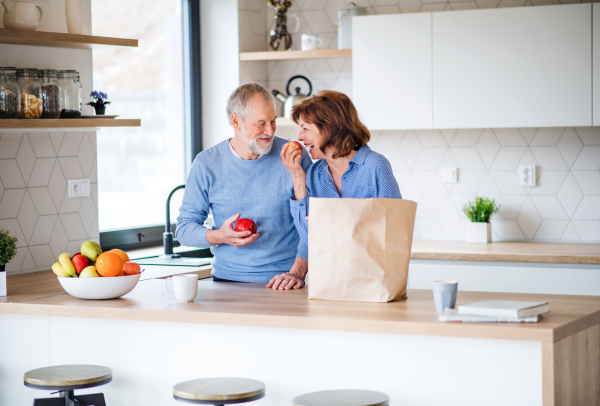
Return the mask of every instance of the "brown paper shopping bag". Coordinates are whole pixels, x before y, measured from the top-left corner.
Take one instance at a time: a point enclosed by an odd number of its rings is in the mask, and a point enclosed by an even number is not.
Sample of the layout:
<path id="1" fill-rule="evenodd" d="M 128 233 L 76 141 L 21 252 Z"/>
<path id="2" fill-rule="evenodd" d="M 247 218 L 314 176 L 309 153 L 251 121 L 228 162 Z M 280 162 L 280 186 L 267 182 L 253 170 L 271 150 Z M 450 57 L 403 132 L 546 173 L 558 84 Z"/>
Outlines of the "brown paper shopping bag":
<path id="1" fill-rule="evenodd" d="M 387 302 L 406 298 L 406 287 L 417 203 L 408 200 L 375 198 L 371 199 L 319 198 L 311 198 L 309 204 L 310 209 L 309 222 L 309 255 L 308 298 L 315 299 L 377 302 Z"/>

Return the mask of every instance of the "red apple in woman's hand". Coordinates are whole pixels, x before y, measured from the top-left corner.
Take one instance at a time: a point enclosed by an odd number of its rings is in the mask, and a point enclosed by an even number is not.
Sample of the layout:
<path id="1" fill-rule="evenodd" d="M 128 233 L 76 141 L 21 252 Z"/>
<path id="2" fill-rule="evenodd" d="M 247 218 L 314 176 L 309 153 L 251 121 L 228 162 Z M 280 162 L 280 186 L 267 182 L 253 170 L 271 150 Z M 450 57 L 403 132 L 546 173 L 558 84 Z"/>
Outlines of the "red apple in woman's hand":
<path id="1" fill-rule="evenodd" d="M 257 228 L 255 223 L 252 219 L 242 218 L 237 221 L 235 226 L 234 231 L 238 232 L 245 231 L 249 231 L 253 234 L 257 232 Z"/>
<path id="2" fill-rule="evenodd" d="M 300 152 L 300 157 L 302 157 L 302 148 L 301 144 L 297 141 L 289 141 L 288 145 L 288 149 L 289 147 L 294 145 L 297 146 Z"/>

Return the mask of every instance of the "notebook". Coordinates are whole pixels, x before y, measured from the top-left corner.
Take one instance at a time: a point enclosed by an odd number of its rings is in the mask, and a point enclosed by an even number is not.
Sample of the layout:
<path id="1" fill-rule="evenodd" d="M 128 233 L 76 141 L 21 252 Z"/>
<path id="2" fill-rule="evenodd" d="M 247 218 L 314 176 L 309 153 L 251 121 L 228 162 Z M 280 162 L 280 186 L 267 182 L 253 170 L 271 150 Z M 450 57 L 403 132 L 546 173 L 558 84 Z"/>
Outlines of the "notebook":
<path id="1" fill-rule="evenodd" d="M 531 302 L 519 301 L 497 300 L 487 300 L 458 306 L 458 314 L 482 316 L 510 318 L 522 318 L 539 315 L 549 312 L 548 302 Z"/>

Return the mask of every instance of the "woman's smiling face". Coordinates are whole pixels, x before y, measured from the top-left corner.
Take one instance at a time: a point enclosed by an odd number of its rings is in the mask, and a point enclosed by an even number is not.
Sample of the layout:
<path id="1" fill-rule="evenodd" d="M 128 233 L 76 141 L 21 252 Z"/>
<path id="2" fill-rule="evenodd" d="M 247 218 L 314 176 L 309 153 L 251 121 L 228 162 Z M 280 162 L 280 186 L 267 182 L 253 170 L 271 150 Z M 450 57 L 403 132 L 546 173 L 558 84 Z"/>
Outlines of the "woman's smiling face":
<path id="1" fill-rule="evenodd" d="M 299 118 L 298 123 L 301 129 L 297 139 L 303 143 L 306 149 L 307 149 L 313 160 L 321 159 L 325 159 L 325 154 L 320 148 L 323 142 L 323 138 L 318 129 L 316 125 L 307 123 L 301 118 Z"/>

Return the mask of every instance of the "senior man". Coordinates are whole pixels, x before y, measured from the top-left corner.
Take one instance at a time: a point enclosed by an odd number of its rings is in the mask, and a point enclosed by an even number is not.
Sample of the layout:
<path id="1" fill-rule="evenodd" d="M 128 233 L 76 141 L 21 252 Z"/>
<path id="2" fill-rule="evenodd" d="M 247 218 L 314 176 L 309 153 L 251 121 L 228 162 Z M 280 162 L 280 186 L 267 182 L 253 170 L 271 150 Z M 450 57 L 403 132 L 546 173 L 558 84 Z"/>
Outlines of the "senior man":
<path id="1" fill-rule="evenodd" d="M 287 141 L 274 135 L 276 127 L 276 115 L 273 100 L 265 88 L 255 83 L 240 85 L 230 96 L 227 106 L 227 117 L 234 130 L 235 136 L 197 155 L 190 171 L 177 224 L 176 237 L 183 245 L 204 248 L 210 247 L 214 255 L 212 275 L 215 281 L 229 281 L 267 283 L 268 288 L 284 290 L 302 288 L 307 271 L 307 247 L 301 243 L 289 209 L 289 199 L 293 192 L 293 184 L 280 156 L 280 151 Z M 235 232 L 231 225 L 241 217 L 253 219 L 257 226 L 257 233 L 252 235 L 249 231 Z M 213 230 L 203 226 L 210 209 L 214 218 Z M 306 171 L 311 164 L 308 154 L 304 149 L 301 164 Z"/>

